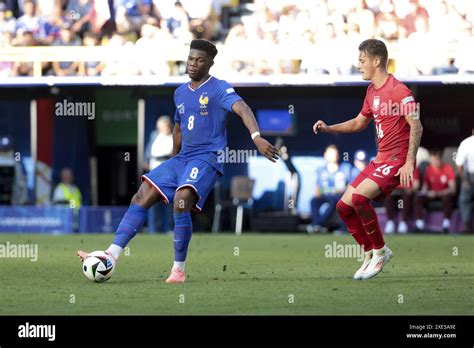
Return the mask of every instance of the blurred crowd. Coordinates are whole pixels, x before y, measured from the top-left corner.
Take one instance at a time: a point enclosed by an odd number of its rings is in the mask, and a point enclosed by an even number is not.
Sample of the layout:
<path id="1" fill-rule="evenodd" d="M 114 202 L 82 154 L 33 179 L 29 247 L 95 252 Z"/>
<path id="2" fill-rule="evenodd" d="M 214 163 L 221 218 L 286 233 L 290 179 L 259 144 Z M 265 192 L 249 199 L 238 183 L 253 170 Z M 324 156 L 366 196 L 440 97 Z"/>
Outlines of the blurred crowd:
<path id="1" fill-rule="evenodd" d="M 474 1 L 464 0 L 222 0 L 0 0 L 0 47 L 19 46 L 92 46 L 99 45 L 115 47 L 124 46 L 136 47 L 138 52 L 151 48 L 164 50 L 177 44 L 185 45 L 195 38 L 205 38 L 222 45 L 229 53 L 217 58 L 216 67 L 224 71 L 230 70 L 243 75 L 295 74 L 322 74 L 339 75 L 356 74 L 357 45 L 366 38 L 378 38 L 388 42 L 393 57 L 389 62 L 391 70 L 401 75 L 474 74 Z M 137 65 L 117 60 L 105 62 L 43 62 L 43 75 L 69 76 L 74 75 L 157 75 L 164 76 L 185 74 L 183 61 L 169 62 L 159 57 L 139 53 L 142 59 Z M 0 76 L 31 76 L 33 68 L 31 63 L 0 62 Z M 299 57 L 284 57 L 287 52 L 296 52 Z M 272 52 L 265 57 L 257 56 L 255 52 Z"/>

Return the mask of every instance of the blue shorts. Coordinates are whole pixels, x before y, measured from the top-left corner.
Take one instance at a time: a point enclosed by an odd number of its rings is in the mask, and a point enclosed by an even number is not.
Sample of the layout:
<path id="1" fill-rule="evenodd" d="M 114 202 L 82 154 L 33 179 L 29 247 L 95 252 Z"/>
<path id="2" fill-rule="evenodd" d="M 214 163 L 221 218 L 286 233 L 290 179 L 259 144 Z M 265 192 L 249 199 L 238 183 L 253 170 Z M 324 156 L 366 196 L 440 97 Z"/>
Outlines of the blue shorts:
<path id="1" fill-rule="evenodd" d="M 182 188 L 189 187 L 194 190 L 199 199 L 194 206 L 197 210 L 201 211 L 207 197 L 210 192 L 221 175 L 216 169 L 206 162 L 198 159 L 185 159 L 178 157 L 174 157 L 161 164 L 150 172 L 142 176 L 142 180 L 148 181 L 160 194 L 165 203 L 173 202 L 175 193 Z"/>

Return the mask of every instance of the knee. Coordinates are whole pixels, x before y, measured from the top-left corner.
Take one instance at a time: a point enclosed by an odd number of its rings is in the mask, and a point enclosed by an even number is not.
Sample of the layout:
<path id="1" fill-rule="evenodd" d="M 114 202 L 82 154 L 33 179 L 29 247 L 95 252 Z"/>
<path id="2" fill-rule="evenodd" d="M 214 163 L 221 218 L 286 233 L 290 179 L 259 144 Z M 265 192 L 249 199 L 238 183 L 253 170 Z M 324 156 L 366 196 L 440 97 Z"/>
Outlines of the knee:
<path id="1" fill-rule="evenodd" d="M 146 183 L 142 183 L 142 184 L 139 189 L 133 196 L 131 200 L 131 204 L 135 204 L 139 205 L 148 209 L 149 208 L 159 199 L 159 195 L 158 194 L 150 185 Z"/>
<path id="2" fill-rule="evenodd" d="M 142 205 L 144 200 L 143 198 L 143 194 L 139 189 L 133 196 L 131 200 L 131 204 L 135 204 Z"/>
<path id="3" fill-rule="evenodd" d="M 356 210 L 358 206 L 359 207 L 367 205 L 366 204 L 370 202 L 370 200 L 366 197 L 357 193 L 353 193 L 351 200 L 353 205 Z"/>
<path id="4" fill-rule="evenodd" d="M 346 204 L 341 198 L 337 203 L 336 206 L 336 210 L 338 214 L 338 215 L 342 217 L 347 215 L 353 213 L 354 210 L 353 209 L 350 205 Z"/>

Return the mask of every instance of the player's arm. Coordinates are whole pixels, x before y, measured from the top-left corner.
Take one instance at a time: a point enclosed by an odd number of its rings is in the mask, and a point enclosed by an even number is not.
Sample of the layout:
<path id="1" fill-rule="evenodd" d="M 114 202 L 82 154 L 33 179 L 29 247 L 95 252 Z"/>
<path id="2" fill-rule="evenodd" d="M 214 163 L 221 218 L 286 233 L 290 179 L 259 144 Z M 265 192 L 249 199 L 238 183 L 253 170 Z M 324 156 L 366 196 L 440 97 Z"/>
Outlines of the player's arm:
<path id="1" fill-rule="evenodd" d="M 327 125 L 324 121 L 320 120 L 315 123 L 313 127 L 313 130 L 316 135 L 318 132 L 333 133 L 353 133 L 363 131 L 367 127 L 371 120 L 371 118 L 360 114 L 358 116 L 345 122 L 340 123 L 332 125 Z"/>
<path id="2" fill-rule="evenodd" d="M 172 155 L 173 157 L 177 155 L 180 151 L 181 150 L 182 136 L 180 125 L 177 121 L 174 125 L 173 132 L 173 148 Z"/>
<path id="3" fill-rule="evenodd" d="M 398 170 L 396 176 L 400 175 L 400 182 L 402 187 L 409 187 L 411 182 L 413 181 L 413 177 L 415 165 L 416 156 L 423 132 L 423 128 L 419 119 L 419 116 L 413 113 L 408 114 L 405 118 L 410 127 L 409 147 L 405 164 Z"/>
<path id="4" fill-rule="evenodd" d="M 456 181 L 452 179 L 449 179 L 448 182 L 448 186 L 446 189 L 436 192 L 436 197 L 440 197 L 451 194 L 454 195 L 456 192 Z"/>
<path id="5" fill-rule="evenodd" d="M 454 195 L 456 192 L 456 181 L 454 180 L 449 180 L 448 183 L 448 188 L 444 190 L 443 194 L 446 195 L 446 194 L 450 194 Z"/>
<path id="6" fill-rule="evenodd" d="M 255 132 L 259 132 L 259 128 L 255 118 L 254 114 L 248 105 L 242 100 L 238 100 L 232 105 L 232 109 L 242 120 L 244 124 L 248 130 L 250 134 L 254 134 Z M 272 162 L 276 162 L 280 153 L 279 150 L 258 134 L 253 140 L 259 152 Z"/>

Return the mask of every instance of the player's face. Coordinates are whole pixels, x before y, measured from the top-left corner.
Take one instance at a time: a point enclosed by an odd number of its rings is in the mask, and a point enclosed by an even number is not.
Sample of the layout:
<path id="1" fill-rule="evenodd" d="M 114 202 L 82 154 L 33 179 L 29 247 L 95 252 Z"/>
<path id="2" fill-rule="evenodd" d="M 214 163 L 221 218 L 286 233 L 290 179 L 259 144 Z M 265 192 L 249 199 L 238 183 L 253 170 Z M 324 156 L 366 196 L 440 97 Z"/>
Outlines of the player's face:
<path id="1" fill-rule="evenodd" d="M 189 76 L 192 80 L 198 81 L 207 75 L 212 64 L 212 59 L 211 61 L 206 52 L 198 50 L 191 49 L 188 57 L 187 64 L 187 72 Z"/>
<path id="2" fill-rule="evenodd" d="M 71 171 L 67 169 L 64 169 L 62 173 L 62 181 L 67 184 L 72 184 L 74 182 L 73 175 Z"/>
<path id="3" fill-rule="evenodd" d="M 333 148 L 330 148 L 326 150 L 324 154 L 324 159 L 329 163 L 337 163 L 339 158 L 339 154 L 337 150 Z"/>
<path id="4" fill-rule="evenodd" d="M 375 72 L 376 67 L 375 69 L 374 59 L 366 54 L 366 52 L 360 50 L 359 55 L 359 59 L 358 68 L 362 75 L 363 80 L 371 80 Z"/>
<path id="5" fill-rule="evenodd" d="M 431 155 L 430 158 L 430 163 L 435 167 L 441 167 L 441 158 L 439 156 L 435 155 Z"/>

